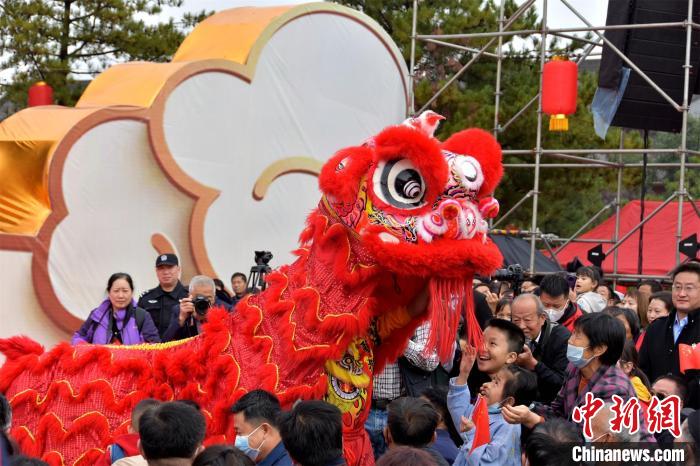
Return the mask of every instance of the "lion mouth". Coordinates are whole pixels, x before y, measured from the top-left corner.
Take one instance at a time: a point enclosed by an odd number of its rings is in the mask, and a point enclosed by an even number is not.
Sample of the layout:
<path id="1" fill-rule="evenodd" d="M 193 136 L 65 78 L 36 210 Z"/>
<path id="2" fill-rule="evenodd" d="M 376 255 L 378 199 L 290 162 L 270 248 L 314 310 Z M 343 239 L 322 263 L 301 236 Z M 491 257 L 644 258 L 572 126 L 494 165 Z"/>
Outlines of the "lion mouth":
<path id="1" fill-rule="evenodd" d="M 342 399 L 350 401 L 356 399 L 360 394 L 360 390 L 356 387 L 348 382 L 344 382 L 335 377 L 331 377 L 331 384 L 334 391 L 336 395 Z"/>
<path id="2" fill-rule="evenodd" d="M 483 239 L 488 231 L 488 225 L 481 215 L 477 206 L 470 201 L 451 199 L 447 199 L 440 203 L 438 208 L 418 218 L 416 227 L 418 235 L 424 242 L 430 243 L 437 238 L 443 238 L 459 240 L 465 240 L 472 239 L 480 233 Z"/>

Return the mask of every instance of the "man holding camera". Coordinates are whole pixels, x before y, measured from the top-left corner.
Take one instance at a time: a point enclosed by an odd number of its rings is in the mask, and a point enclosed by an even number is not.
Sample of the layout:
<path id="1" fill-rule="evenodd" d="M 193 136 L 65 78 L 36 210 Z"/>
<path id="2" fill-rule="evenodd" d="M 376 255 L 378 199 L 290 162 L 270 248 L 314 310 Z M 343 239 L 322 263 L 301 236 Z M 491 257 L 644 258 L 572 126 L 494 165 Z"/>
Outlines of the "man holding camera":
<path id="1" fill-rule="evenodd" d="M 567 353 L 568 341 L 571 334 L 564 326 L 554 324 L 550 321 L 543 305 L 539 298 L 533 294 L 524 293 L 515 298 L 511 306 L 511 321 L 522 330 L 526 338 L 526 344 L 517 359 L 516 364 L 535 373 L 537 377 L 538 393 L 537 401 L 548 403 L 554 399 L 564 383 L 568 364 Z"/>
<path id="2" fill-rule="evenodd" d="M 179 304 L 173 306 L 171 314 L 170 324 L 163 337 L 163 342 L 186 339 L 198 335 L 201 331 L 202 326 L 206 319 L 208 311 L 212 307 L 222 307 L 228 311 L 231 309 L 222 301 L 216 298 L 216 287 L 214 281 L 209 277 L 200 275 L 192 278 L 189 287 L 189 295 L 181 300 Z"/>

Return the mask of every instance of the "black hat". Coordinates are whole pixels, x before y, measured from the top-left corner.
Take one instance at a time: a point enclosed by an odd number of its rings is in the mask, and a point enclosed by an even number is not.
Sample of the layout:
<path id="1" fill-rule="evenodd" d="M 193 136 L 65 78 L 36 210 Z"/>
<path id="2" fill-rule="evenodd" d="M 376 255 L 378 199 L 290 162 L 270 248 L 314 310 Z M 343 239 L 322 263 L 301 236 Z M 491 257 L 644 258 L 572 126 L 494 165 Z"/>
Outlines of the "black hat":
<path id="1" fill-rule="evenodd" d="M 156 267 L 158 267 L 162 265 L 172 265 L 176 266 L 180 264 L 179 263 L 177 256 L 174 254 L 169 253 L 167 254 L 163 254 L 158 256 L 156 260 Z"/>

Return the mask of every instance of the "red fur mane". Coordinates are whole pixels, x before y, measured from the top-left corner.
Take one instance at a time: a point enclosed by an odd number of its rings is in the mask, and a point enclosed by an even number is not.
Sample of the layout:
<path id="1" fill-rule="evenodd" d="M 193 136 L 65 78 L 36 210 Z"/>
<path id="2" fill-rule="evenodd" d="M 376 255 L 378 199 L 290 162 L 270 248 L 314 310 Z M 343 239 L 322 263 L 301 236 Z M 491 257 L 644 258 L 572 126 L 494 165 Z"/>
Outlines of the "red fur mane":
<path id="1" fill-rule="evenodd" d="M 346 457 L 351 465 L 372 463 L 363 426 L 371 395 L 373 375 L 403 352 L 407 340 L 423 320 L 430 319 L 431 327 L 428 348 L 437 347 L 443 359 L 450 354 L 461 308 L 466 309 L 467 335 L 472 344 L 480 340 L 480 332 L 472 311 L 471 278 L 475 272 L 489 273 L 500 265 L 502 256 L 486 236 L 481 204 L 497 210 L 497 201 L 483 198 L 493 191 L 502 174 L 500 146 L 487 132 L 472 130 L 458 133 L 443 144 L 413 126 L 390 127 L 362 146 L 341 150 L 323 168 L 319 182 L 325 195 L 302 231 L 296 261 L 269 274 L 266 291 L 244 298 L 232 313 L 212 309 L 202 335 L 182 341 L 155 345 L 107 346 L 60 344 L 47 352 L 28 337 L 0 340 L 0 350 L 8 359 L 0 371 L 0 387 L 13 405 L 13 435 L 25 453 L 41 457 L 52 465 L 92 465 L 116 436 L 126 432 L 133 405 L 147 397 L 163 400 L 190 399 L 200 404 L 207 421 L 207 444 L 234 441 L 230 408 L 245 392 L 260 388 L 275 393 L 286 408 L 296 400 L 331 396 L 329 386 L 340 381 L 362 395 L 351 395 L 349 403 L 361 412 L 343 412 Z M 411 195 L 406 186 L 420 187 L 418 200 L 408 204 L 382 193 L 383 200 L 373 192 L 372 175 L 382 166 L 377 186 Z M 428 312 L 416 316 L 407 310 L 428 285 L 432 296 Z M 360 373 L 346 374 L 334 366 L 354 348 Z M 451 221 L 451 236 L 434 229 Z M 473 178 L 462 163 L 471 163 L 478 176 Z M 484 178 L 479 189 L 465 181 Z M 396 166 L 403 176 L 386 174 Z M 437 217 L 430 230 L 420 228 Z"/>

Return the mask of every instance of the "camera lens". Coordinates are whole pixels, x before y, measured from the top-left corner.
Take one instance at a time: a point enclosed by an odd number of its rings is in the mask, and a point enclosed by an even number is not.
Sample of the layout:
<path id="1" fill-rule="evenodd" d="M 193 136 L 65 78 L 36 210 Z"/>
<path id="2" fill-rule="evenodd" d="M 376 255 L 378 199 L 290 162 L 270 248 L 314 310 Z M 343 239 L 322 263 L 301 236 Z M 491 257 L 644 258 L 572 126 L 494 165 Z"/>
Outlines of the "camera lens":
<path id="1" fill-rule="evenodd" d="M 210 303 L 208 298 L 204 296 L 199 295 L 194 298 L 193 303 L 196 312 L 200 315 L 205 315 L 210 307 Z"/>

